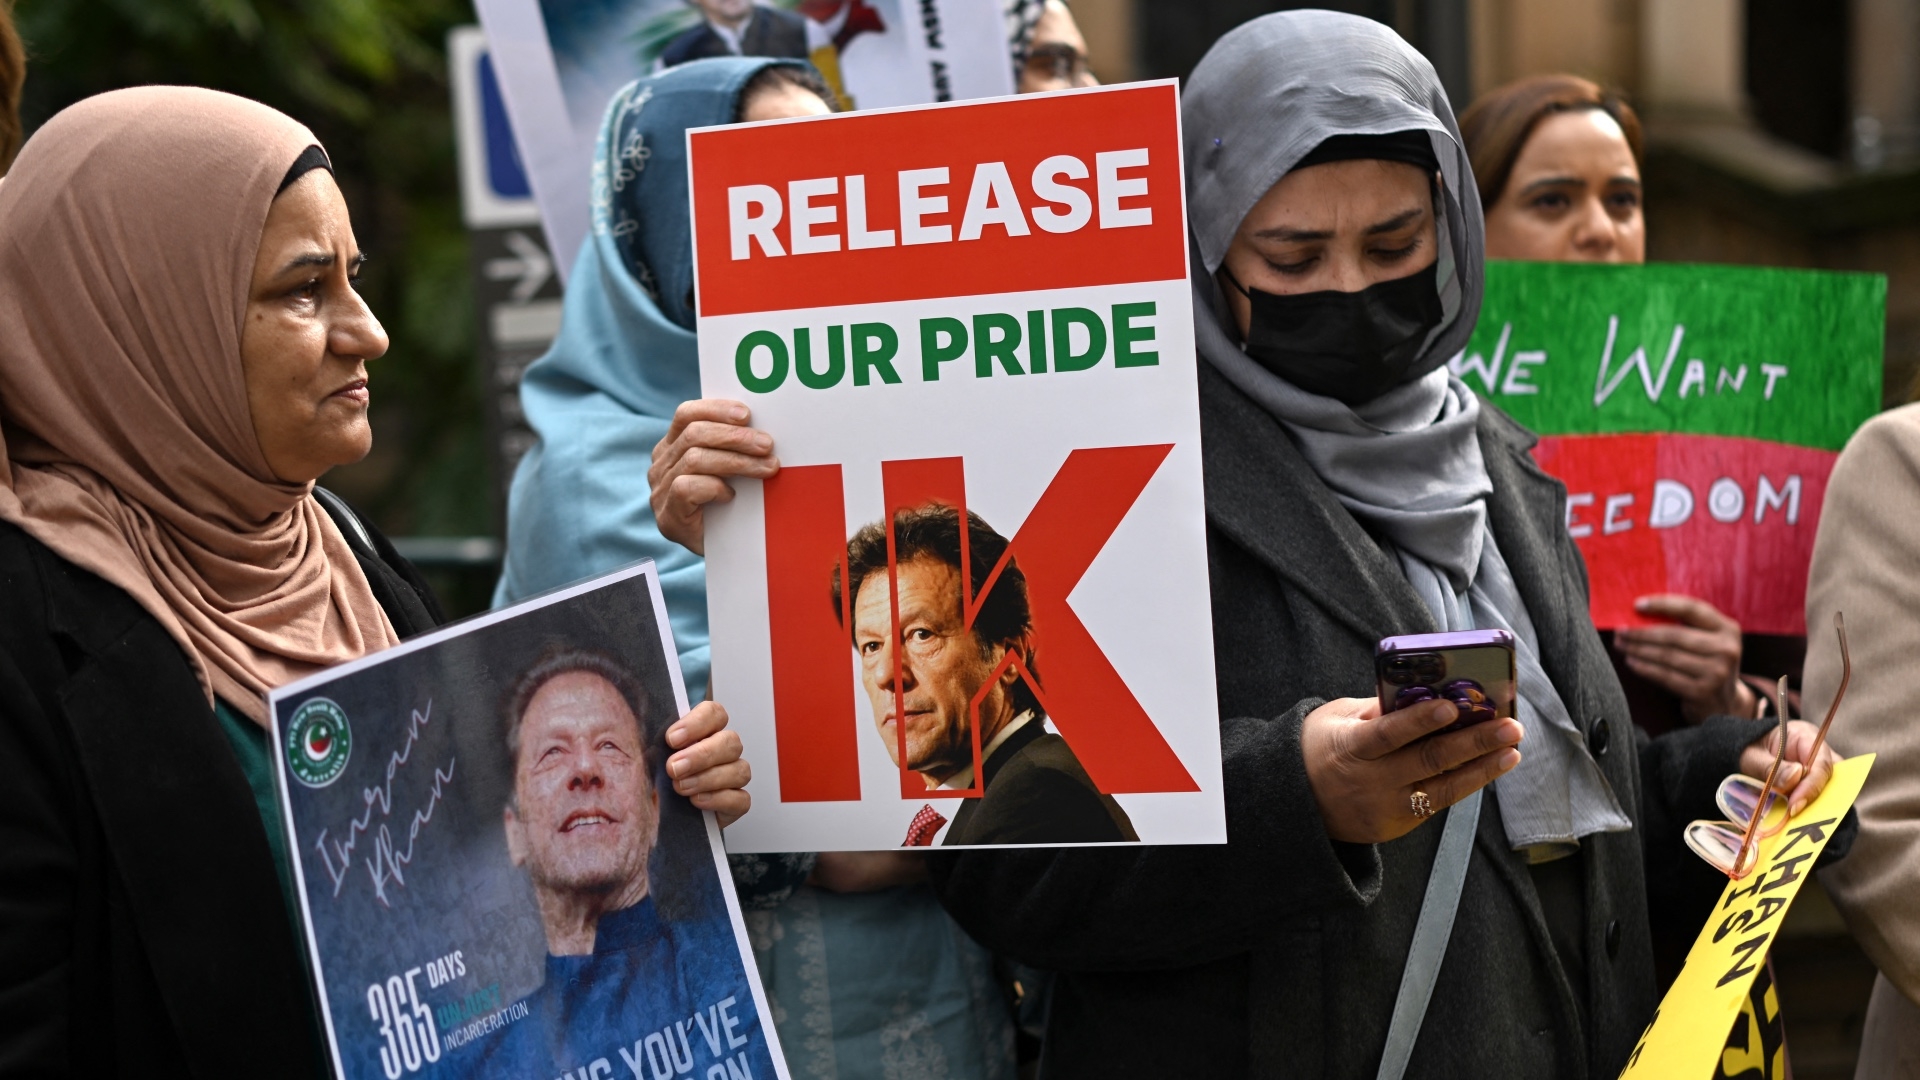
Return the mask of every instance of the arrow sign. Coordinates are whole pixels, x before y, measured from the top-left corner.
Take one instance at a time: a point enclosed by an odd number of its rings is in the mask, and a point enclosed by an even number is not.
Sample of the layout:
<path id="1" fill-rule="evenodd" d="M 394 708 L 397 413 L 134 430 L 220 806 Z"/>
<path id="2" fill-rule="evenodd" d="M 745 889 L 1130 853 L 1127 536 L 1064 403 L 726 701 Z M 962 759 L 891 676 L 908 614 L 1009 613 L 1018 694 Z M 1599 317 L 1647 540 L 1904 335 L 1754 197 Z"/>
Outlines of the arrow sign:
<path id="1" fill-rule="evenodd" d="M 510 292 L 511 302 L 518 304 L 530 301 L 552 274 L 552 263 L 544 249 L 520 230 L 514 230 L 505 237 L 504 243 L 513 256 L 491 259 L 485 263 L 484 272 L 489 281 L 503 281 L 518 279 Z"/>

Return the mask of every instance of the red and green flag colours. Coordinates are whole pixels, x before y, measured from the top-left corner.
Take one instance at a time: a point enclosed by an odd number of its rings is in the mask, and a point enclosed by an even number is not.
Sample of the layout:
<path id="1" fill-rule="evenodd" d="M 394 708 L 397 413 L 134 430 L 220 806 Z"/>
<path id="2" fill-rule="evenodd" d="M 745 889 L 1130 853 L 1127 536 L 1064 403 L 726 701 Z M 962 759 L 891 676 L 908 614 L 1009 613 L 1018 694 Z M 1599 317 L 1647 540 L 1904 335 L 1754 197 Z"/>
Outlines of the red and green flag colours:
<path id="1" fill-rule="evenodd" d="M 1630 266 L 1492 261 L 1477 333 L 1451 367 L 1471 388 L 1543 436 L 1534 454 L 1542 467 L 1568 485 L 1568 527 L 1588 562 L 1594 621 L 1603 629 L 1644 623 L 1631 608 L 1636 597 L 1661 591 L 1702 597 L 1758 633 L 1803 634 L 1807 570 L 1828 475 L 1848 436 L 1880 408 L 1886 279 L 1870 274 L 1676 264 Z"/>

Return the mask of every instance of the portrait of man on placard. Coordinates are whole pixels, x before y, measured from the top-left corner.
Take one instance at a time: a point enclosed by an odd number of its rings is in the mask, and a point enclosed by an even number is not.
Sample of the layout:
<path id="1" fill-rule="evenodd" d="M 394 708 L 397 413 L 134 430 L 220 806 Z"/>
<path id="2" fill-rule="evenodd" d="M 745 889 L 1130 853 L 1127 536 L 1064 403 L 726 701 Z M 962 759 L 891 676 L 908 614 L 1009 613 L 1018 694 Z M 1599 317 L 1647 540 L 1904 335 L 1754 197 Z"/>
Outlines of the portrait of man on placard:
<path id="1" fill-rule="evenodd" d="M 729 875 L 718 822 L 674 788 L 666 733 L 690 713 L 654 565 L 644 562 L 442 629 L 275 690 L 280 799 L 294 853 L 301 919 L 322 1001 L 333 1074 L 351 1080 L 381 1080 L 412 1073 L 442 1078 L 727 1074 L 785 1076 Z"/>
<path id="2" fill-rule="evenodd" d="M 550 1073 L 555 1062 L 590 1059 L 603 1052 L 607 1029 L 600 1021 L 632 1020 L 659 1028 L 729 999 L 751 1021 L 751 1003 L 732 962 L 731 928 L 723 919 L 690 917 L 666 895 L 654 854 L 662 832 L 665 743 L 648 724 L 645 691 L 613 658 L 596 650 L 551 646 L 514 682 L 505 707 L 503 737 L 512 773 L 511 794 L 502 813 L 509 857 L 532 886 L 547 944 L 545 982 L 524 1000 L 528 1018 L 511 1026 L 490 1061 Z"/>
<path id="3" fill-rule="evenodd" d="M 659 56 L 661 67 L 670 67 L 693 60 L 733 55 L 806 59 L 811 51 L 806 18 L 795 13 L 744 0 L 686 0 L 701 16 L 701 22 L 673 39 Z"/>
<path id="4" fill-rule="evenodd" d="M 885 33 L 888 25 L 880 12 L 863 0 L 800 0 L 795 11 L 746 0 L 685 0 L 700 15 L 700 22 L 669 39 L 656 60 L 660 69 L 699 59 L 729 56 L 755 56 L 811 60 L 837 92 L 841 92 L 838 56 L 854 38 L 867 33 Z"/>
<path id="5" fill-rule="evenodd" d="M 808 60 L 815 65 L 832 91 L 838 108 L 849 109 L 854 105 L 845 88 L 840 69 L 840 55 L 851 41 L 863 34 L 887 32 L 887 23 L 879 11 L 862 0 L 801 0 L 794 11 L 745 0 L 685 0 L 699 15 L 701 21 L 668 40 L 653 63 L 656 71 L 695 60 L 731 56 L 765 57 Z"/>
<path id="6" fill-rule="evenodd" d="M 949 505 L 933 503 L 898 511 L 893 518 L 894 590 L 889 590 L 888 530 L 883 520 L 861 528 L 847 544 L 848 629 L 879 735 L 895 765 L 919 775 L 928 790 L 980 791 L 964 799 L 950 823 L 931 800 L 914 816 L 904 846 L 1022 844 L 1129 842 L 1139 839 L 1119 803 L 1098 790 L 1064 739 L 1049 731 L 1037 687 L 1044 687 L 1024 576 L 1015 561 L 1007 560 L 968 626 L 962 575 L 961 514 Z M 1010 544 L 974 513 L 966 513 L 967 562 L 975 588 L 986 583 Z M 977 696 L 980 752 L 976 777 L 972 705 Z M 843 610 L 839 568 L 831 579 L 834 609 Z"/>

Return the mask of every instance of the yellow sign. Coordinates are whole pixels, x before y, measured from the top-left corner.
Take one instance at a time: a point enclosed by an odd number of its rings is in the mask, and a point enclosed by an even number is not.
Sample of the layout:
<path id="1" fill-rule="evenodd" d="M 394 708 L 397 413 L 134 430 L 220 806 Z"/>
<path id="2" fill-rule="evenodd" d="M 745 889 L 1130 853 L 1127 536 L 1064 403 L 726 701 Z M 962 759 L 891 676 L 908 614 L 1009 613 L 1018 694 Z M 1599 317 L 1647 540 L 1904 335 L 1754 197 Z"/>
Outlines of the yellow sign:
<path id="1" fill-rule="evenodd" d="M 1685 965 L 1629 1059 L 1621 1080 L 1710 1080 L 1757 973 L 1761 971 L 1786 912 L 1832 834 L 1858 796 L 1876 756 L 1868 754 L 1841 762 L 1820 796 L 1780 832 L 1760 842 L 1759 862 L 1746 879 L 1731 881 L 1690 952 Z"/>

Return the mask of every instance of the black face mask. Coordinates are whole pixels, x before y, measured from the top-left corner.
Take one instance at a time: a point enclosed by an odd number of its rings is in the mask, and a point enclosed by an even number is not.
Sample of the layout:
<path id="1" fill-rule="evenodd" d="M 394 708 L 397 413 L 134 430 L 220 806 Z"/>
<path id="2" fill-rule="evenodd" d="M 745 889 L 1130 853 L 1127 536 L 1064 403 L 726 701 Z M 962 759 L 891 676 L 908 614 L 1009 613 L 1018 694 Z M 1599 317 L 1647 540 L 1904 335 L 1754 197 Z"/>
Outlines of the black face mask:
<path id="1" fill-rule="evenodd" d="M 1445 317 L 1437 291 L 1437 261 L 1426 269 L 1355 292 L 1324 291 L 1279 296 L 1244 287 L 1227 271 L 1227 279 L 1249 299 L 1251 310 L 1244 351 L 1273 373 L 1307 391 L 1355 405 L 1368 401 L 1422 373 L 1413 369 L 1429 334 Z"/>

